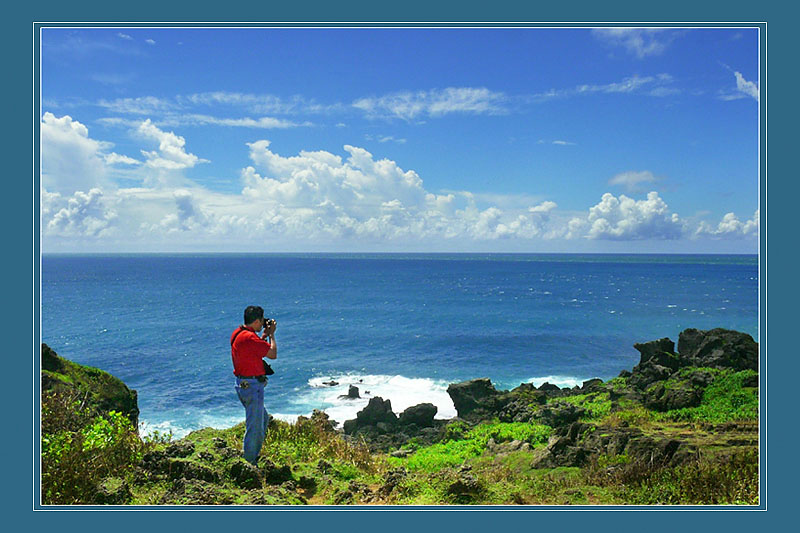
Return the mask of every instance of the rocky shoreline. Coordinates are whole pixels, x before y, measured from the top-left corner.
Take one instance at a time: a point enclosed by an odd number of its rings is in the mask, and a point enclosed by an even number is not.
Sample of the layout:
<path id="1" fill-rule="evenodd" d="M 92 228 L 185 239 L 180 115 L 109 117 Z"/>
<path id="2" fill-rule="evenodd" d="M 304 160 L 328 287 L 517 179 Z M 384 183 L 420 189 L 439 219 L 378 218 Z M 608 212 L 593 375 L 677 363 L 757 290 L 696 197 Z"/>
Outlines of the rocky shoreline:
<path id="1" fill-rule="evenodd" d="M 723 329 L 701 330 L 687 329 L 680 333 L 677 346 L 669 337 L 633 346 L 640 352 L 640 363 L 607 382 L 595 378 L 572 388 L 524 383 L 511 390 L 497 390 L 487 377 L 451 384 L 447 389 L 458 415 L 451 419 L 436 419 L 437 406 L 424 402 L 395 414 L 389 400 L 373 396 L 365 408 L 341 425 L 331 421 L 324 411 L 314 411 L 310 417 L 299 417 L 295 424 L 278 423 L 276 428 L 285 440 L 313 432 L 314 438 L 355 456 L 365 449 L 363 460 L 402 465 L 427 447 L 467 438 L 471 431 L 487 424 L 522 425 L 548 429 L 544 441 L 503 438 L 497 433 L 482 444 L 482 455 L 502 463 L 503 458 L 522 455 L 527 466 L 535 470 L 606 465 L 603 476 L 615 476 L 623 464 L 647 468 L 677 468 L 691 463 L 708 450 L 725 454 L 758 449 L 759 427 L 757 415 L 734 420 L 657 424 L 639 421 L 656 418 L 661 413 L 680 413 L 702 406 L 706 391 L 723 376 L 736 372 L 749 397 L 758 389 L 759 346 L 749 334 Z M 135 498 L 130 486 L 169 487 L 159 492 L 158 503 L 231 503 L 239 501 L 258 503 L 307 503 L 319 493 L 332 491 L 332 503 L 386 503 L 402 497 L 400 486 L 410 483 L 410 471 L 403 466 L 387 469 L 375 486 L 353 480 L 343 489 L 324 489 L 323 485 L 337 482 L 335 461 L 319 459 L 312 464 L 276 463 L 266 457 L 272 452 L 264 449 L 258 468 L 240 459 L 242 424 L 229 430 L 199 430 L 178 441 L 164 443 L 135 460 L 133 480 L 99 487 L 92 497 L 94 503 L 129 503 Z M 91 413 L 121 412 L 135 425 L 138 419 L 137 393 L 109 373 L 68 362 L 42 344 L 42 396 L 58 391 L 78 400 Z M 473 503 L 487 497 L 486 481 L 472 471 L 472 465 L 464 463 L 458 469 L 447 468 L 434 479 L 448 479 L 443 495 L 446 500 Z M 359 392 L 354 385 L 347 396 L 358 397 Z M 526 501 L 523 496 L 510 496 L 513 502 Z"/>
<path id="2" fill-rule="evenodd" d="M 545 449 L 537 451 L 536 464 L 542 468 L 585 465 L 593 456 L 625 454 L 635 459 L 646 459 L 651 462 L 678 464 L 697 453 L 697 447 L 691 440 L 668 436 L 659 437 L 645 436 L 640 429 L 622 426 L 597 431 L 598 426 L 579 422 L 587 410 L 567 401 L 571 397 L 608 392 L 612 413 L 622 400 L 641 404 L 648 409 L 660 412 L 699 406 L 705 389 L 715 380 L 712 370 L 758 370 L 758 345 L 749 334 L 719 328 L 706 331 L 687 329 L 680 333 L 677 352 L 674 341 L 668 338 L 633 345 L 641 354 L 640 362 L 631 371 L 623 370 L 619 375 L 628 382 L 624 385 L 613 380 L 606 383 L 595 378 L 573 388 L 561 388 L 545 382 L 538 388 L 526 382 L 509 391 L 497 391 L 487 377 L 449 385 L 447 390 L 459 415 L 454 419 L 434 419 L 437 409 L 433 404 L 425 403 L 410 407 L 397 416 L 392 410 L 390 401 L 374 396 L 356 419 L 345 421 L 343 433 L 350 439 L 365 439 L 372 452 L 389 452 L 395 448 L 394 456 L 408 456 L 401 448 L 412 440 L 426 445 L 441 441 L 446 427 L 454 421 L 462 421 L 469 425 L 487 421 L 540 423 L 552 427 L 555 433 Z M 729 431 L 742 430 L 746 435 L 744 442 L 757 444 L 757 423 L 723 428 Z M 522 449 L 526 444 L 518 441 L 490 447 L 507 452 Z M 758 388 L 758 376 L 754 375 L 745 386 Z M 323 412 L 315 416 L 326 417 Z"/>

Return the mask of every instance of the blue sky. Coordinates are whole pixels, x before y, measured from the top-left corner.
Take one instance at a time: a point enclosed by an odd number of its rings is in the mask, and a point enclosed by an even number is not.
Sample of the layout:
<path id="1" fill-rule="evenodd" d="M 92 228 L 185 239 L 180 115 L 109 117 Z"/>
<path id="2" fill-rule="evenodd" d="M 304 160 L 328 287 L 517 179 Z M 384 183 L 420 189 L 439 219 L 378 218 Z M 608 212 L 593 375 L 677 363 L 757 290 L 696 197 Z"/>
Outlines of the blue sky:
<path id="1" fill-rule="evenodd" d="M 41 227 L 44 252 L 187 251 L 421 251 L 755 253 L 759 248 L 759 32 L 752 28 L 306 28 L 107 28 L 43 28 L 41 36 Z"/>

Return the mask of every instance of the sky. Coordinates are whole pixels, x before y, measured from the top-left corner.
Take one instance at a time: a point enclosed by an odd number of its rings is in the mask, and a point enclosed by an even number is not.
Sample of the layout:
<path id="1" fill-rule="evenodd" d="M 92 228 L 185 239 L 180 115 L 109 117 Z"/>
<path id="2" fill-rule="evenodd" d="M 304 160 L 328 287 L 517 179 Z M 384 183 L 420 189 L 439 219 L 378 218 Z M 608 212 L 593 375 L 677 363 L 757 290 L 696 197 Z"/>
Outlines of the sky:
<path id="1" fill-rule="evenodd" d="M 758 253 L 759 238 L 759 36 L 756 28 L 268 28 L 46 27 L 41 30 L 40 147 L 42 252 L 560 252 L 583 253 Z"/>

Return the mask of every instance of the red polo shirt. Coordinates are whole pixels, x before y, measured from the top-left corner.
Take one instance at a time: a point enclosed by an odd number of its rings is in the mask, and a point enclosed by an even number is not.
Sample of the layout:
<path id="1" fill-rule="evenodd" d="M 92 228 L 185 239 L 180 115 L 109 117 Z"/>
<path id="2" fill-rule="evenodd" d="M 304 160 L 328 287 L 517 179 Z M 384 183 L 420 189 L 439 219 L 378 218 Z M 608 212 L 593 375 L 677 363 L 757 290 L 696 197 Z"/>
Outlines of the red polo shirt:
<path id="1" fill-rule="evenodd" d="M 231 353 L 233 365 L 235 375 L 242 376 L 257 376 L 264 375 L 264 368 L 262 358 L 266 356 L 271 347 L 270 343 L 260 338 L 256 332 L 251 328 L 245 327 L 239 327 L 231 335 Z"/>

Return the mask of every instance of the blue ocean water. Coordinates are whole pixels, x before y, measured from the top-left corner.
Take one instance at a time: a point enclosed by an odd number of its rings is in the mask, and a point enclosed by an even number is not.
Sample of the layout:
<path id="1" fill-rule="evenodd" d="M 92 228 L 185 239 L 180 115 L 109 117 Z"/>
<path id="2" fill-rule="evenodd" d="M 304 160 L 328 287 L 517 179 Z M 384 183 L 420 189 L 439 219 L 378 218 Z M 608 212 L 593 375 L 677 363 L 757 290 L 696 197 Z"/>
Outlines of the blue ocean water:
<path id="1" fill-rule="evenodd" d="M 322 408 L 339 422 L 354 417 L 373 395 L 389 398 L 395 411 L 426 401 L 437 404 L 439 419 L 456 415 L 445 389 L 449 383 L 486 376 L 501 390 L 526 382 L 574 385 L 596 376 L 606 380 L 639 363 L 639 355 L 632 344 L 667 337 L 676 341 L 682 329 L 723 327 L 747 332 L 759 340 L 758 256 L 654 255 L 355 254 L 47 255 L 42 258 L 41 312 L 42 340 L 64 357 L 111 372 L 138 391 L 142 431 L 172 431 L 177 437 L 204 426 L 229 427 L 243 420 L 245 414 L 234 392 L 229 342 L 230 333 L 242 322 L 243 308 L 251 304 L 264 306 L 267 315 L 277 320 L 278 357 L 267 390 L 267 409 L 286 421 Z M 360 388 L 362 400 L 340 399 L 352 383 Z M 338 386 L 323 385 L 333 379 Z"/>

